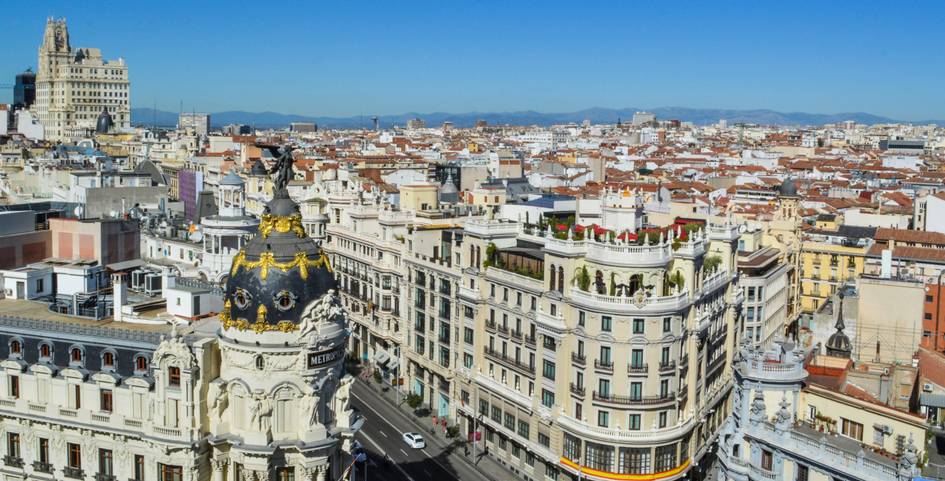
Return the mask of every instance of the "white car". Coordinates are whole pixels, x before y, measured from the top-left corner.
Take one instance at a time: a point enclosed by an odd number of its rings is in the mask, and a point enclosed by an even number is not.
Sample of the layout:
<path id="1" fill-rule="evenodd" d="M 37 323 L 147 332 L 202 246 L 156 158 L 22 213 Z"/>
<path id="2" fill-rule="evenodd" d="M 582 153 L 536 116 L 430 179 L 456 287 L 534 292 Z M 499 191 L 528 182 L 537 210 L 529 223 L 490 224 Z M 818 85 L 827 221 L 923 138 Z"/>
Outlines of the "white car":
<path id="1" fill-rule="evenodd" d="M 403 434 L 403 439 L 406 444 L 412 448 L 416 449 L 420 449 L 425 448 L 425 442 L 420 434 L 408 432 Z"/>

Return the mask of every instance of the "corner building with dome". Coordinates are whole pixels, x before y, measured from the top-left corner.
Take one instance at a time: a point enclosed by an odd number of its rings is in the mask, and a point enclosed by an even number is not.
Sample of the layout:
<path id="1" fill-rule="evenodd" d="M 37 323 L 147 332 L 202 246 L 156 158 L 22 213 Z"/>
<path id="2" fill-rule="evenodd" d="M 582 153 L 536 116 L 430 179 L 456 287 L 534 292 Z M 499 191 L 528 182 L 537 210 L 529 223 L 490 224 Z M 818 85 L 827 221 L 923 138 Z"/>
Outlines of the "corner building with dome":
<path id="1" fill-rule="evenodd" d="M 7 449 L 0 467 L 0 479 L 76 480 L 241 481 L 324 481 L 338 479 L 346 469 L 351 440 L 364 420 L 349 407 L 351 377 L 344 372 L 344 356 L 348 333 L 346 314 L 339 303 L 331 268 L 319 245 L 302 229 L 300 210 L 283 189 L 277 189 L 261 220 L 258 231 L 234 257 L 225 291 L 224 308 L 217 318 L 202 319 L 184 327 L 120 322 L 97 323 L 47 312 L 27 301 L 0 299 L 0 344 L 3 372 L 0 376 L 0 434 Z M 291 173 L 291 159 L 284 168 Z"/>

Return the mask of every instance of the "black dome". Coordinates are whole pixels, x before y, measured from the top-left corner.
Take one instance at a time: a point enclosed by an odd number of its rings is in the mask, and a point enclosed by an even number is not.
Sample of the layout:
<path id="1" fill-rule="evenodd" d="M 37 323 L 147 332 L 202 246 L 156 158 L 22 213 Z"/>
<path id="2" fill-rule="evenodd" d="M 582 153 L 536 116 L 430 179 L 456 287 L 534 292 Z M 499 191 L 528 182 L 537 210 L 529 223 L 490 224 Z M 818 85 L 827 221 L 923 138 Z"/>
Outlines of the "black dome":
<path id="1" fill-rule="evenodd" d="M 269 174 L 266 168 L 258 158 L 253 164 L 250 171 L 250 175 L 255 176 L 264 176 Z"/>
<path id="2" fill-rule="evenodd" d="M 789 177 L 784 180 L 779 189 L 779 195 L 782 197 L 797 197 L 797 187 L 796 182 L 793 178 Z"/>
<path id="3" fill-rule="evenodd" d="M 97 119 L 96 126 L 96 133 L 103 134 L 108 133 L 114 125 L 113 119 L 107 109 L 103 107 L 103 110 L 100 114 Z"/>
<path id="4" fill-rule="evenodd" d="M 278 330 L 286 332 L 295 330 L 306 307 L 311 303 L 337 287 L 328 259 L 314 240 L 307 236 L 301 224 L 301 216 L 298 205 L 286 196 L 278 194 L 267 205 L 257 233 L 234 258 L 226 285 L 224 313 L 220 316 L 225 329 L 232 327 L 242 330 L 250 329 L 260 332 Z"/>

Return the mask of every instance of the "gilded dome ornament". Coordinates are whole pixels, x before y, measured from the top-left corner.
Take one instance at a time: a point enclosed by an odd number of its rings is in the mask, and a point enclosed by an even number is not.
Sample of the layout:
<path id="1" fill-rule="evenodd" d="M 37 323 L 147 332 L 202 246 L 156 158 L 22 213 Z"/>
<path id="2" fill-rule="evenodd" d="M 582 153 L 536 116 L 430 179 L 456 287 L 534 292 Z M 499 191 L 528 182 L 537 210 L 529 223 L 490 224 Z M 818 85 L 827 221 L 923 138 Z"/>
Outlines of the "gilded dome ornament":
<path id="1" fill-rule="evenodd" d="M 307 305 L 338 288 L 329 260 L 316 241 L 309 237 L 302 225 L 302 217 L 299 206 L 288 196 L 287 183 L 293 178 L 291 149 L 286 147 L 272 153 L 279 158 L 269 174 L 274 176 L 273 198 L 267 203 L 260 224 L 259 233 L 249 240 L 233 259 L 224 296 L 225 307 L 219 318 L 225 330 L 235 330 L 261 334 L 272 332 L 292 333 L 298 331 Z M 275 147 L 265 147 L 274 152 Z"/>

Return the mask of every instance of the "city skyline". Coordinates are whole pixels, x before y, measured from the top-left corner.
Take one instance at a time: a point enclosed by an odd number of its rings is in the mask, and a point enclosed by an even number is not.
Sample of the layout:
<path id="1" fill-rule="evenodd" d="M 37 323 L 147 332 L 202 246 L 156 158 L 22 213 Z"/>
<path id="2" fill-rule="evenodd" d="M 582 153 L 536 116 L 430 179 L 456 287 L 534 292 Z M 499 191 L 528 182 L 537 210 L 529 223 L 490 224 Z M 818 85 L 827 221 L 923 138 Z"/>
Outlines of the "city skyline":
<path id="1" fill-rule="evenodd" d="M 135 9 L 90 9 L 53 1 L 38 7 L 25 4 L 10 6 L 19 21 L 5 32 L 4 75 L 10 78 L 35 63 L 43 25 L 47 16 L 68 18 L 73 47 L 98 46 L 106 59 L 124 58 L 131 68 L 131 107 L 210 112 L 237 110 L 321 116 L 392 115 L 408 112 L 569 112 L 597 106 L 607 108 L 676 106 L 717 109 L 765 109 L 819 113 L 862 112 L 908 121 L 944 118 L 945 105 L 933 88 L 945 67 L 930 61 L 945 36 L 933 27 L 939 5 L 917 3 L 888 12 L 881 4 L 857 5 L 859 15 L 853 20 L 845 5 L 799 5 L 787 13 L 749 4 L 704 5 L 688 4 L 671 12 L 647 5 L 590 5 L 576 14 L 563 5 L 528 6 L 485 3 L 453 7 L 431 4 L 314 7 L 297 2 L 246 15 L 247 3 L 224 9 L 213 3 L 185 9 L 187 16 L 170 22 L 155 21 L 168 6 L 142 5 Z M 277 75 L 280 89 L 266 89 Z"/>

